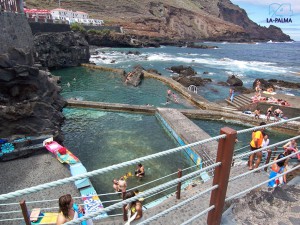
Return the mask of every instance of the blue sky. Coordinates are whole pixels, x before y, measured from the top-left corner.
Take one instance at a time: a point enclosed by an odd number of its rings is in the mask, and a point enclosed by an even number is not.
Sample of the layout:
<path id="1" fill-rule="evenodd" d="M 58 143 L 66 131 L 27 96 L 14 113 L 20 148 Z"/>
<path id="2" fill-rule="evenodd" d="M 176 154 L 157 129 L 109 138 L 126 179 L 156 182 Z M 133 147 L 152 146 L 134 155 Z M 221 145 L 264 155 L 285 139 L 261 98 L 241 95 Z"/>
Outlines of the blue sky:
<path id="1" fill-rule="evenodd" d="M 262 26 L 270 27 L 268 25 L 274 25 L 282 29 L 284 33 L 288 34 L 292 39 L 296 41 L 300 41 L 300 0 L 231 0 L 232 3 L 237 5 L 242 8 L 247 12 L 249 18 L 253 21 Z M 267 18 L 275 20 L 275 18 L 291 18 L 292 23 L 267 23 Z"/>

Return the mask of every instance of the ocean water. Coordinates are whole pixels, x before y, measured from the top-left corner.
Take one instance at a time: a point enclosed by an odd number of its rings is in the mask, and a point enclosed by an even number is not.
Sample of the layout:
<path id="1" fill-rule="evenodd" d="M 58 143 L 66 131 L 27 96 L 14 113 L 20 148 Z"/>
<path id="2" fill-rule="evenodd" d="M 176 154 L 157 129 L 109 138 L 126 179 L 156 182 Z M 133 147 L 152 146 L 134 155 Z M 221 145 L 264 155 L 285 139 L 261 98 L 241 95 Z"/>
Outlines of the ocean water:
<path id="1" fill-rule="evenodd" d="M 251 44 L 229 43 L 205 43 L 205 44 L 219 47 L 215 49 L 198 49 L 192 48 L 163 46 L 159 48 L 142 48 L 138 49 L 126 48 L 101 48 L 97 49 L 98 55 L 92 55 L 90 60 L 98 65 L 118 68 L 122 68 L 129 72 L 135 65 L 140 64 L 146 69 L 155 68 L 164 76 L 174 76 L 168 68 L 179 65 L 190 66 L 197 72 L 197 76 L 204 78 L 210 78 L 213 82 L 203 87 L 198 87 L 198 94 L 204 96 L 211 101 L 216 101 L 224 99 L 224 96 L 228 96 L 228 87 L 218 86 L 218 82 L 227 80 L 228 76 L 233 74 L 240 78 L 243 82 L 245 87 L 250 88 L 256 78 L 271 79 L 278 79 L 287 81 L 300 83 L 300 42 L 293 42 L 289 43 L 259 43 Z M 286 94 L 296 95 L 300 96 L 300 90 L 283 88 L 275 92 Z M 140 55 L 127 54 L 128 51 L 140 51 Z M 202 74 L 207 71 L 209 74 Z"/>

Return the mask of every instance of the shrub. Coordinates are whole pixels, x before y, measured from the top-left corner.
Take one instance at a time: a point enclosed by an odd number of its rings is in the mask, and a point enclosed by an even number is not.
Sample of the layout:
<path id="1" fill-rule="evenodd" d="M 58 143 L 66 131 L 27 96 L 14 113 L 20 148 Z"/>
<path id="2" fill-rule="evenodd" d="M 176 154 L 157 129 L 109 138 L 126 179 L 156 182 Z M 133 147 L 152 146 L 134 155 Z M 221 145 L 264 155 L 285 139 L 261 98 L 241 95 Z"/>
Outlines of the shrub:
<path id="1" fill-rule="evenodd" d="M 77 23 L 72 23 L 70 26 L 71 30 L 76 31 L 83 32 L 81 33 L 85 32 L 85 27 L 84 29 L 83 25 L 80 24 L 76 22 Z"/>

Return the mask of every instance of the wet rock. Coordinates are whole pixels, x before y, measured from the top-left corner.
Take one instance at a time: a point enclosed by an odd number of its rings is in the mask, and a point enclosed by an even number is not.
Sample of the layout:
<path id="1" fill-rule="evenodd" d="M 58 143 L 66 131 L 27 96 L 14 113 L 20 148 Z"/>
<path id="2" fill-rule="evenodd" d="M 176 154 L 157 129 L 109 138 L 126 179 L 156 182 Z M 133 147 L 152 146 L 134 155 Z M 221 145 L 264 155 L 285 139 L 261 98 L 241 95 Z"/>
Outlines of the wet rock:
<path id="1" fill-rule="evenodd" d="M 146 71 L 153 74 L 160 75 L 162 74 L 160 73 L 155 69 L 147 69 Z"/>
<path id="2" fill-rule="evenodd" d="M 273 88 L 273 90 L 274 92 L 276 88 L 275 87 L 270 81 L 271 80 L 267 81 L 263 79 L 255 79 L 255 81 L 254 81 L 252 86 L 254 90 L 256 86 L 256 82 L 259 80 L 261 83 L 261 89 L 263 90 L 267 90 L 269 88 Z"/>
<path id="3" fill-rule="evenodd" d="M 199 77 L 193 77 L 183 76 L 180 76 L 176 77 L 172 77 L 172 79 L 178 82 L 184 86 L 187 87 L 191 85 L 199 86 L 203 86 L 207 83 L 210 82 L 210 79 L 203 79 Z"/>
<path id="4" fill-rule="evenodd" d="M 219 47 L 217 46 L 211 46 L 202 44 L 198 45 L 200 44 L 196 44 L 192 42 L 193 43 L 189 43 L 188 42 L 187 47 L 191 48 L 206 49 L 215 49 Z"/>
<path id="5" fill-rule="evenodd" d="M 287 88 L 300 88 L 300 83 L 294 83 L 286 81 L 273 79 L 269 79 L 271 80 L 267 80 L 273 85 L 274 85 Z"/>
<path id="6" fill-rule="evenodd" d="M 129 51 L 125 54 L 128 55 L 139 55 L 142 54 L 138 51 Z"/>
<path id="7" fill-rule="evenodd" d="M 182 65 L 178 66 L 172 66 L 171 68 L 167 68 L 170 70 L 175 73 L 179 74 L 181 76 L 193 76 L 197 74 L 195 70 L 194 69 L 190 67 L 186 67 Z"/>
<path id="8" fill-rule="evenodd" d="M 135 87 L 139 85 L 144 77 L 144 73 L 143 72 L 144 68 L 139 65 L 136 65 L 133 70 L 130 72 L 126 74 L 125 72 L 124 77 L 124 82 L 129 85 L 135 86 Z"/>
<path id="9" fill-rule="evenodd" d="M 230 75 L 232 76 L 229 76 L 226 82 L 231 86 L 235 86 L 233 87 L 239 86 L 243 86 L 243 84 L 242 80 L 241 80 L 234 75 Z"/>

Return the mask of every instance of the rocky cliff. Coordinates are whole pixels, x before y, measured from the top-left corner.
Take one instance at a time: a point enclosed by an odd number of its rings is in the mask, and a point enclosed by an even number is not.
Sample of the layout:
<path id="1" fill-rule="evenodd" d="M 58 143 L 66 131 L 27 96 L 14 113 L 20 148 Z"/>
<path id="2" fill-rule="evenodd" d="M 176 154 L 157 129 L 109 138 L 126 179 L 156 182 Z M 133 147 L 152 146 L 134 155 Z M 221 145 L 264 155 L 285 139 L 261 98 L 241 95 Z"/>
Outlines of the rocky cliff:
<path id="1" fill-rule="evenodd" d="M 52 134 L 56 136 L 60 136 L 60 127 L 64 120 L 64 117 L 61 111 L 65 104 L 65 102 L 59 94 L 60 88 L 57 86 L 56 79 L 48 72 L 40 70 L 29 63 L 19 63 L 22 62 L 28 62 L 27 53 L 20 49 L 11 48 L 7 54 L 0 55 L 0 120 L 1 126 L 0 133 L 0 137 L 23 136 L 38 136 L 42 134 Z"/>
<path id="2" fill-rule="evenodd" d="M 174 39 L 202 40 L 233 41 L 267 41 L 271 39 L 275 41 L 286 41 L 291 40 L 289 36 L 284 34 L 280 29 L 273 26 L 267 28 L 259 26 L 249 19 L 245 11 L 232 3 L 228 0 L 185 0 L 181 1 L 171 0 L 160 1 L 142 0 L 137 1 L 131 0 L 116 0 L 112 1 L 108 0 L 87 0 L 83 2 L 78 0 L 66 0 L 61 2 L 61 7 L 67 9 L 84 11 L 88 13 L 94 18 L 104 19 L 106 24 L 117 24 L 123 26 L 123 30 L 128 34 L 140 36 L 161 37 L 166 37 Z M 57 7 L 57 1 L 51 0 L 47 1 L 35 0 L 27 0 L 27 7 L 36 7 L 52 9 Z"/>
<path id="3" fill-rule="evenodd" d="M 89 62 L 90 55 L 89 51 L 89 47 L 88 43 L 85 38 L 81 33 L 69 32 L 63 32 L 61 33 L 39 33 L 34 36 L 34 42 L 36 53 L 35 60 L 42 64 L 42 66 L 51 69 L 63 68 L 67 67 L 76 66 L 80 65 L 81 63 L 85 63 Z"/>
<path id="4" fill-rule="evenodd" d="M 0 39 L 1 44 L 0 49 L 0 137 L 5 138 L 13 136 L 34 136 L 44 134 L 52 134 L 60 138 L 61 128 L 64 118 L 62 112 L 65 102 L 59 94 L 60 88 L 57 84 L 57 79 L 48 72 L 40 70 L 34 63 L 34 50 L 33 37 L 26 18 L 23 14 L 5 13 L 0 13 L 1 30 Z"/>

